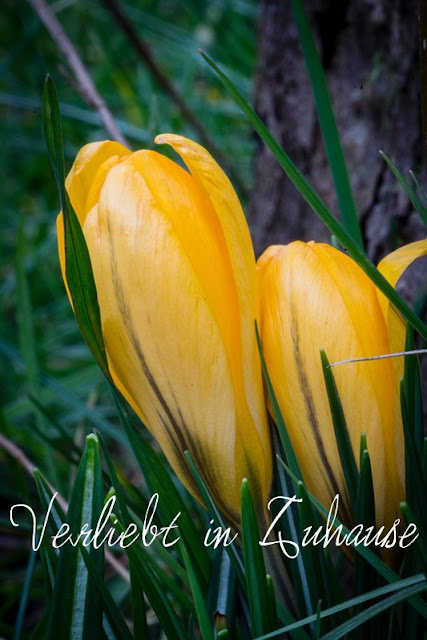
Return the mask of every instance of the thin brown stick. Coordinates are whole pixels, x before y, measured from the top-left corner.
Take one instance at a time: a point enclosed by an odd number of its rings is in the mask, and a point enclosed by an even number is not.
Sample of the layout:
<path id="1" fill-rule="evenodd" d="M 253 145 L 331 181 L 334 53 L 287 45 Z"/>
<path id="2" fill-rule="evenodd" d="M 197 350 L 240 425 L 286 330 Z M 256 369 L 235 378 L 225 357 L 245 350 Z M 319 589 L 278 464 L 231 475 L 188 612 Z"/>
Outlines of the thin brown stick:
<path id="1" fill-rule="evenodd" d="M 220 149 L 216 145 L 197 117 L 184 99 L 179 93 L 155 60 L 153 55 L 147 43 L 143 40 L 133 24 L 127 17 L 119 4 L 116 0 L 101 0 L 105 7 L 110 11 L 118 26 L 126 36 L 134 48 L 141 60 L 149 70 L 155 80 L 162 89 L 173 101 L 177 106 L 183 116 L 190 124 L 200 137 L 200 141 L 207 147 L 230 176 L 242 195 L 246 195 L 247 190 L 241 179 L 229 164 L 227 159 Z"/>
<path id="2" fill-rule="evenodd" d="M 33 473 L 36 467 L 26 455 L 17 445 L 1 434 L 0 435 L 0 448 L 3 448 L 9 455 L 15 459 L 33 480 Z M 126 582 L 130 583 L 130 575 L 129 573 L 109 550 L 106 550 L 105 555 L 106 560 L 110 565 Z M 48 484 L 52 492 L 57 494 L 56 499 L 64 512 L 68 511 L 68 504 L 50 483 L 48 481 Z"/>
<path id="3" fill-rule="evenodd" d="M 52 12 L 48 4 L 43 0 L 27 0 L 33 9 L 43 23 L 52 38 L 63 55 L 74 75 L 78 88 L 79 92 L 88 105 L 96 110 L 105 128 L 113 139 L 127 146 L 126 140 L 118 128 L 111 113 L 96 88 L 82 61 L 72 43 L 66 34 L 62 26 L 56 17 Z"/>

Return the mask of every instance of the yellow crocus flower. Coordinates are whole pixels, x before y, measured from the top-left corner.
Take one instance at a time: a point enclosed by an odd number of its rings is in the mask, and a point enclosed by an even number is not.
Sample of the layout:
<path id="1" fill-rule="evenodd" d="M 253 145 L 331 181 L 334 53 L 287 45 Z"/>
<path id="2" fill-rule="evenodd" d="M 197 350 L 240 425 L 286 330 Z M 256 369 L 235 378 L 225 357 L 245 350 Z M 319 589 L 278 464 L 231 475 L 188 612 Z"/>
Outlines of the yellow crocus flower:
<path id="1" fill-rule="evenodd" d="M 272 463 L 270 439 L 254 325 L 259 307 L 256 267 L 250 235 L 240 203 L 228 178 L 205 149 L 191 140 L 171 134 L 156 137 L 157 144 L 170 144 L 186 164 L 188 171 L 158 152 L 144 149 L 133 153 L 118 143 L 108 141 L 90 144 L 81 149 L 66 180 L 67 191 L 84 233 L 93 267 L 109 369 L 115 384 L 157 440 L 180 479 L 195 496 L 197 492 L 184 457 L 184 450 L 189 450 L 212 495 L 230 523 L 237 525 L 240 517 L 241 478 L 248 477 L 260 502 L 265 506 L 271 485 Z M 59 255 L 65 281 L 63 219 L 60 213 L 58 220 Z"/>
<path id="2" fill-rule="evenodd" d="M 335 437 L 319 353 L 323 348 L 330 362 L 387 354 L 405 350 L 405 322 L 363 271 L 351 258 L 329 245 L 296 241 L 286 246 L 270 246 L 258 261 L 261 312 L 260 331 L 267 369 L 307 487 L 327 508 L 336 494 L 340 495 L 341 515 L 347 524 L 352 522 L 350 504 Z M 400 380 L 403 374 L 403 358 L 388 358 L 374 361 L 358 362 L 337 366 L 333 369 L 357 465 L 359 461 L 360 435 L 366 432 L 373 476 L 377 525 L 391 525 L 399 515 L 399 503 L 404 497 L 404 442 L 400 403 Z M 427 252 L 427 240 L 422 240 L 397 250 L 383 260 L 378 268 L 393 286 L 406 268 L 414 259 Z"/>

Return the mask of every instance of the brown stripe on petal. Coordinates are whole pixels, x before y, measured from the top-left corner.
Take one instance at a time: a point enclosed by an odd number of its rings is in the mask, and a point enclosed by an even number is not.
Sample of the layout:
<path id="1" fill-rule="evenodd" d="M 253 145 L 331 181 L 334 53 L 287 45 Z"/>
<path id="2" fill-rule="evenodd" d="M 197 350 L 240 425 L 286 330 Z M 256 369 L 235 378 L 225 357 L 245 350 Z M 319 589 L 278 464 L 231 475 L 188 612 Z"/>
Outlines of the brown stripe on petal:
<path id="1" fill-rule="evenodd" d="M 149 368 L 134 327 L 128 303 L 125 298 L 117 264 L 116 256 L 108 221 L 109 242 L 111 259 L 110 263 L 111 275 L 119 310 L 129 338 L 141 365 L 142 370 L 156 397 L 164 414 L 157 410 L 157 414 L 167 434 L 172 446 L 178 454 L 177 458 L 183 460 L 182 469 L 185 470 L 184 451 L 188 449 L 191 453 L 193 459 L 203 478 L 208 478 L 207 487 L 224 516 L 228 524 L 237 529 L 240 522 L 239 515 L 231 511 L 215 489 L 218 470 L 213 466 L 210 457 L 204 454 L 203 447 L 187 427 L 178 403 L 175 398 L 175 408 L 179 416 L 179 421 L 177 420 L 162 394 Z M 189 471 L 185 475 L 196 493 L 200 493 Z M 171 388 L 170 393 L 174 397 Z"/>
<path id="2" fill-rule="evenodd" d="M 298 323 L 296 311 L 292 300 L 291 303 L 291 317 L 292 319 L 290 329 L 296 367 L 299 384 L 305 400 L 305 409 L 308 422 L 311 426 L 322 464 L 333 495 L 340 494 L 339 485 L 327 456 L 322 438 L 318 417 L 316 412 L 315 403 L 309 383 L 299 345 L 298 332 Z M 343 499 L 340 503 L 340 508 L 346 521 L 351 522 L 352 518 L 348 511 L 347 503 Z"/>

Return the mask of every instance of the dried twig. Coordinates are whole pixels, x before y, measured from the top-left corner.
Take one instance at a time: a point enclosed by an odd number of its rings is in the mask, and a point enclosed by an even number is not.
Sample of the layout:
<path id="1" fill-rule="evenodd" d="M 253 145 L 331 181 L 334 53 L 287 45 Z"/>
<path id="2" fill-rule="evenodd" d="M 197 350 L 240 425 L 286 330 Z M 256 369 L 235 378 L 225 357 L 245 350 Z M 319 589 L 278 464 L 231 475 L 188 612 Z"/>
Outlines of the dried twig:
<path id="1" fill-rule="evenodd" d="M 43 0 L 27 0 L 33 9 L 45 26 L 54 41 L 63 55 L 74 75 L 79 92 L 88 105 L 96 110 L 105 128 L 112 138 L 127 146 L 126 140 L 118 128 L 111 113 L 96 88 L 77 52 L 57 18 L 52 12 L 48 4 Z"/>
<path id="2" fill-rule="evenodd" d="M 177 106 L 184 117 L 198 134 L 202 143 L 206 146 L 232 178 L 234 183 L 238 188 L 242 195 L 245 195 L 247 190 L 241 179 L 229 164 L 227 159 L 222 152 L 217 146 L 187 103 L 172 84 L 167 76 L 156 62 L 149 47 L 141 37 L 133 24 L 127 17 L 119 4 L 116 0 L 102 0 L 103 4 L 110 12 L 114 18 L 118 26 L 127 37 L 142 61 L 149 70 L 158 84 Z"/>
<path id="3" fill-rule="evenodd" d="M 33 478 L 33 472 L 36 467 L 21 449 L 17 445 L 1 434 L 0 435 L 0 448 L 2 448 L 19 463 L 24 470 Z M 130 576 L 127 570 L 116 558 L 109 550 L 106 550 L 105 555 L 106 560 L 109 564 L 126 582 L 130 582 Z M 68 511 L 68 504 L 52 486 L 48 483 L 50 488 L 53 493 L 57 493 L 56 499 L 64 512 Z"/>

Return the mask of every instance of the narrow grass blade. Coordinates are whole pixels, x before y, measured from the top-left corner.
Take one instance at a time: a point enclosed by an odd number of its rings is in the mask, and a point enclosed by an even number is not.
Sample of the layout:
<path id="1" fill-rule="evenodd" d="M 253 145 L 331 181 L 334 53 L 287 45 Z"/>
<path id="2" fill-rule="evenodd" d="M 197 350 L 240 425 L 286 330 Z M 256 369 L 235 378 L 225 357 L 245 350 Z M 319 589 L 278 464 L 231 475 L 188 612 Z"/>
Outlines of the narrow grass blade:
<path id="1" fill-rule="evenodd" d="M 320 600 L 324 603 L 329 604 L 334 593 L 336 594 L 338 589 L 337 578 L 328 568 L 323 550 L 319 551 L 311 545 L 300 547 L 307 574 L 311 579 L 307 580 L 311 595 L 312 611 L 306 613 L 310 615 Z M 298 482 L 298 497 L 302 499 L 302 503 L 298 505 L 300 516 L 301 530 L 303 531 L 310 526 L 313 531 L 318 528 L 319 522 L 314 511 L 305 487 L 303 483 Z"/>
<path id="2" fill-rule="evenodd" d="M 86 549 L 80 544 L 79 549 L 93 584 L 102 602 L 102 607 L 109 624 L 110 629 L 114 635 L 115 640 L 132 640 L 133 637 L 130 632 L 121 613 L 109 591 L 104 583 L 103 574 L 100 574 L 96 563 Z"/>
<path id="3" fill-rule="evenodd" d="M 418 332 L 427 340 L 427 327 L 380 273 L 334 216 L 278 143 L 252 108 L 239 92 L 233 84 L 209 56 L 205 52 L 200 53 L 219 77 L 234 100 L 245 114 L 257 133 L 269 148 L 285 172 L 307 202 L 330 231 L 375 284 Z"/>
<path id="4" fill-rule="evenodd" d="M 206 549 L 203 545 L 200 536 L 195 527 L 191 516 L 183 500 L 173 482 L 169 470 L 164 462 L 141 434 L 137 432 L 122 407 L 121 399 L 115 389 L 111 386 L 114 402 L 121 422 L 124 428 L 137 461 L 151 491 L 159 494 L 158 510 L 159 516 L 164 523 L 171 523 L 180 513 L 178 522 L 180 534 L 182 535 L 191 556 L 198 564 L 200 576 L 206 577 L 209 573 L 209 558 Z"/>
<path id="5" fill-rule="evenodd" d="M 352 544 L 352 547 L 370 563 L 374 569 L 390 583 L 399 581 L 399 577 L 393 570 L 383 563 L 379 557 L 367 547 L 363 545 L 356 545 Z M 423 616 L 427 617 L 427 604 L 417 597 L 413 597 L 409 601 L 417 610 Z M 327 519 L 329 512 L 308 490 L 307 492 L 312 503 L 323 517 Z M 342 526 L 342 534 L 349 535 L 349 529 L 342 524 L 337 517 L 335 517 L 334 524 L 335 527 Z M 292 473 L 288 466 L 282 461 L 279 459 L 280 464 L 282 464 L 288 474 L 292 477 Z M 295 477 L 292 478 L 296 481 Z"/>
<path id="6" fill-rule="evenodd" d="M 27 607 L 30 589 L 33 578 L 35 566 L 36 564 L 37 554 L 32 548 L 30 551 L 29 558 L 25 575 L 24 584 L 23 584 L 16 617 L 13 640 L 20 640 L 22 636 L 23 624 L 24 624 L 25 614 Z"/>
<path id="7" fill-rule="evenodd" d="M 414 426 L 410 419 L 412 411 L 410 407 L 411 400 L 405 389 L 405 382 L 403 378 L 401 382 L 401 396 L 402 418 L 405 442 L 405 464 L 406 486 L 406 496 L 408 501 L 412 506 L 424 529 L 427 531 L 427 516 L 425 508 L 425 497 L 427 494 L 427 490 L 422 469 L 421 451 L 417 446 L 415 441 Z"/>
<path id="8" fill-rule="evenodd" d="M 425 582 L 425 578 L 424 574 L 418 574 L 409 578 L 400 580 L 396 583 L 378 588 L 355 598 L 352 598 L 344 602 L 322 611 L 319 618 L 323 619 L 344 611 L 350 611 L 352 607 L 359 605 L 382 596 L 388 595 L 397 591 L 401 591 L 410 587 L 416 586 L 418 587 Z M 255 640 L 269 640 L 273 638 L 282 638 L 284 633 L 298 630 L 302 630 L 301 627 L 317 621 L 318 614 L 315 614 L 311 616 L 285 626 L 261 637 Z"/>
<path id="9" fill-rule="evenodd" d="M 228 553 L 225 546 L 221 545 L 212 553 L 212 569 L 210 579 L 208 596 L 206 600 L 206 605 L 209 611 L 214 612 L 214 628 L 216 633 L 223 629 L 228 628 L 233 629 L 235 622 L 235 618 L 237 594 L 237 578 Z"/>
<path id="10" fill-rule="evenodd" d="M 342 406 L 332 370 L 329 366 L 329 362 L 324 350 L 320 351 L 323 372 L 334 428 L 336 440 L 347 488 L 353 509 L 353 513 L 355 513 L 356 507 L 358 480 L 358 473 L 353 451 Z"/>
<path id="11" fill-rule="evenodd" d="M 212 629 L 213 616 L 210 616 L 206 607 L 203 591 L 195 573 L 188 553 L 183 543 L 180 543 L 181 553 L 188 576 L 191 590 L 193 597 L 199 627 L 202 640 L 214 640 L 214 635 Z"/>
<path id="12" fill-rule="evenodd" d="M 375 507 L 374 492 L 370 460 L 368 451 L 366 447 L 366 437 L 363 435 L 361 439 L 360 454 L 360 470 L 357 494 L 356 515 L 355 520 L 358 524 L 362 524 L 366 527 L 375 526 Z M 356 596 L 366 593 L 369 589 L 378 584 L 378 574 L 368 562 L 360 555 L 356 554 L 355 559 L 354 588 L 354 592 Z M 373 629 L 370 634 L 367 629 L 359 629 L 356 637 L 361 638 L 368 633 L 368 638 L 374 635 Z"/>
<path id="13" fill-rule="evenodd" d="M 406 355 L 404 361 L 404 374 L 401 391 L 405 400 L 406 417 L 408 424 L 408 428 L 413 432 L 413 443 L 419 457 L 421 457 L 424 437 L 422 384 L 419 358 L 410 355 Z M 405 351 L 413 351 L 416 347 L 412 329 L 408 326 L 407 329 L 405 345 Z"/>
<path id="14" fill-rule="evenodd" d="M 146 609 L 144 598 L 144 593 L 137 579 L 133 565 L 130 568 L 131 592 L 132 619 L 133 623 L 133 632 L 134 638 L 138 638 L 138 640 L 148 640 L 149 636 Z"/>
<path id="15" fill-rule="evenodd" d="M 424 580 L 421 584 L 414 585 L 398 592 L 386 598 L 382 601 L 373 605 L 364 611 L 347 621 L 331 632 L 323 636 L 321 640 L 338 640 L 358 627 L 371 619 L 381 613 L 401 602 L 409 599 L 413 596 L 426 590 L 427 586 L 427 581 Z"/>
<path id="16" fill-rule="evenodd" d="M 164 590 L 161 582 L 148 565 L 140 547 L 136 544 L 131 544 L 126 549 L 126 553 L 128 557 L 135 580 L 146 595 L 158 619 L 162 629 L 167 638 L 171 640 L 185 640 L 186 636 L 179 619 L 167 595 Z M 115 526 L 120 534 L 125 530 L 117 519 Z"/>
<path id="17" fill-rule="evenodd" d="M 53 170 L 58 186 L 64 223 L 64 230 L 66 273 L 67 283 L 72 297 L 75 316 L 82 334 L 102 371 L 109 380 L 110 378 L 101 328 L 100 313 L 95 283 L 89 254 L 81 226 L 72 206 L 65 188 L 65 175 L 61 120 L 56 92 L 52 79 L 48 76 L 46 80 L 43 95 L 42 117 L 44 133 Z"/>
<path id="18" fill-rule="evenodd" d="M 278 429 L 283 449 L 288 463 L 294 475 L 300 480 L 302 480 L 302 474 L 284 422 L 282 414 L 273 388 L 264 357 L 262 345 L 259 333 L 257 323 L 255 323 L 257 343 L 260 356 L 263 375 L 267 389 L 268 394 L 268 398 L 270 402 L 275 422 Z"/>
<path id="19" fill-rule="evenodd" d="M 185 454 L 191 471 L 206 507 L 210 515 L 213 517 L 215 524 L 221 527 L 224 532 L 226 530 L 227 526 L 224 521 L 221 514 L 211 496 L 200 474 L 191 457 L 190 453 L 186 450 Z M 240 583 L 245 589 L 246 581 L 244 567 L 243 563 L 233 544 L 226 547 Z"/>
<path id="20" fill-rule="evenodd" d="M 300 41 L 312 87 L 322 136 L 335 187 L 344 227 L 357 245 L 363 250 L 363 242 L 352 191 L 332 106 L 324 72 L 305 8 L 303 0 L 292 0 L 292 6 L 298 30 Z"/>
<path id="21" fill-rule="evenodd" d="M 309 616 L 313 610 L 310 594 L 309 579 L 306 568 L 303 554 L 298 553 L 294 559 L 288 560 L 283 554 L 283 560 L 290 577 L 291 582 L 295 592 L 295 597 L 299 611 L 306 611 Z M 300 511 L 296 512 L 293 508 L 288 508 L 280 519 L 276 527 L 276 535 L 282 534 L 283 540 L 289 540 L 296 544 L 300 542 L 300 531 L 302 530 L 301 515 Z M 292 496 L 293 491 L 298 494 L 298 487 L 294 490 L 292 485 L 292 481 L 286 474 L 283 468 L 278 464 L 275 471 L 276 496 Z M 273 449 L 276 453 L 281 451 L 278 434 L 273 432 Z M 273 517 L 277 516 L 277 510 L 275 509 L 276 501 L 270 504 Z M 278 612 L 281 620 L 285 623 L 290 622 L 288 615 L 284 620 L 281 615 L 282 611 L 280 607 Z"/>
<path id="22" fill-rule="evenodd" d="M 384 152 L 380 151 L 380 154 L 385 161 L 396 178 L 406 193 L 408 197 L 412 203 L 414 207 L 419 214 L 425 225 L 427 225 L 427 210 L 415 190 L 412 186 L 405 178 L 388 156 Z"/>
<path id="23" fill-rule="evenodd" d="M 246 579 L 253 634 L 258 635 L 269 632 L 275 625 L 275 619 L 271 616 L 275 609 L 274 599 L 271 602 L 271 594 L 267 584 L 266 571 L 261 548 L 259 544 L 260 537 L 255 506 L 248 482 L 245 478 L 242 482 L 242 541 Z"/>
<path id="24" fill-rule="evenodd" d="M 37 467 L 33 472 L 34 477 L 40 500 L 45 514 L 47 514 L 50 506 L 49 518 L 47 524 L 52 534 L 57 532 L 65 521 L 66 517 L 62 509 L 57 500 L 54 499 L 54 493 L 46 480 Z"/>
<path id="25" fill-rule="evenodd" d="M 185 590 L 183 590 L 176 578 L 185 582 L 186 575 L 184 570 L 166 549 L 162 545 L 161 541 L 154 541 L 153 546 L 156 553 L 150 553 L 143 547 L 141 547 L 141 553 L 144 557 L 146 564 L 150 565 L 153 571 L 159 579 L 161 584 L 170 590 L 179 602 L 188 610 L 192 612 L 193 608 Z M 114 488 L 114 493 L 120 510 L 121 520 L 125 528 L 135 522 L 141 531 L 145 525 L 129 510 L 127 503 L 124 490 L 118 478 L 106 446 L 102 438 L 99 435 L 103 455 L 107 465 L 112 484 Z M 137 608 L 137 604 L 143 597 L 140 587 L 137 583 L 135 574 L 131 566 L 131 577 L 132 585 L 135 586 L 135 594 L 132 586 L 132 597 L 133 605 Z M 143 627 L 143 623 L 142 618 L 145 617 L 145 608 L 142 610 L 140 601 L 137 615 L 140 620 L 140 626 Z M 169 571 L 160 566 L 157 559 L 158 555 L 164 560 L 168 567 Z M 142 505 L 142 513 L 146 514 L 148 506 L 148 501 Z"/>
<path id="26" fill-rule="evenodd" d="M 38 360 L 34 327 L 32 302 L 30 288 L 25 265 L 27 254 L 24 214 L 21 214 L 19 221 L 16 254 L 16 305 L 19 345 L 25 365 L 25 370 L 28 392 L 36 395 L 40 393 L 38 377 Z M 47 472 L 56 485 L 58 481 L 57 469 L 51 447 L 44 443 L 43 450 L 43 456 Z M 46 435 L 46 424 L 43 416 L 35 411 L 36 425 L 41 434 Z"/>
<path id="27" fill-rule="evenodd" d="M 405 502 L 401 502 L 400 507 L 406 523 L 415 526 L 419 536 L 415 541 L 413 545 L 414 550 L 419 556 L 419 566 L 423 567 L 427 567 L 427 534 L 408 504 Z"/>
<path id="28" fill-rule="evenodd" d="M 49 640 L 55 640 L 60 637 L 65 640 L 77 638 L 89 638 L 102 637 L 102 604 L 92 579 L 89 575 L 78 547 L 67 542 L 62 546 L 59 557 L 49 624 Z M 92 434 L 86 437 L 86 447 L 76 475 L 66 520 L 74 540 L 84 526 L 88 529 L 94 529 L 99 518 L 103 507 L 102 492 L 102 477 L 98 439 Z M 89 552 L 99 573 L 103 573 L 104 561 L 103 548 L 95 549 L 91 544 Z"/>

